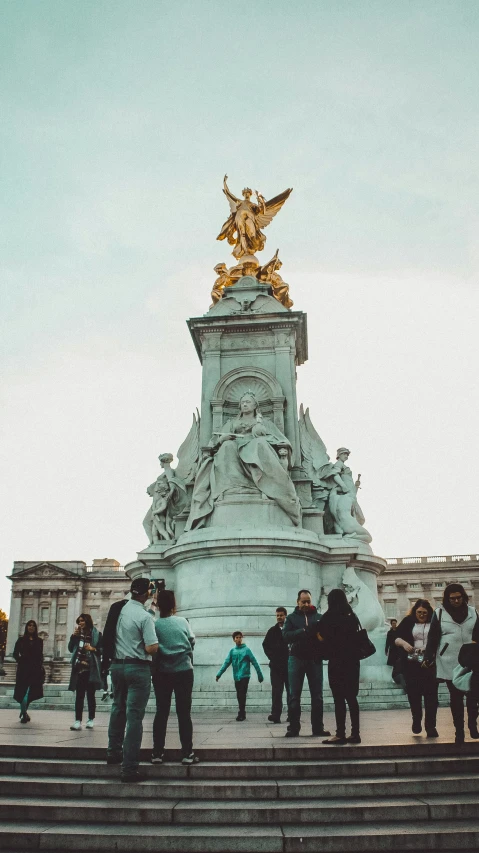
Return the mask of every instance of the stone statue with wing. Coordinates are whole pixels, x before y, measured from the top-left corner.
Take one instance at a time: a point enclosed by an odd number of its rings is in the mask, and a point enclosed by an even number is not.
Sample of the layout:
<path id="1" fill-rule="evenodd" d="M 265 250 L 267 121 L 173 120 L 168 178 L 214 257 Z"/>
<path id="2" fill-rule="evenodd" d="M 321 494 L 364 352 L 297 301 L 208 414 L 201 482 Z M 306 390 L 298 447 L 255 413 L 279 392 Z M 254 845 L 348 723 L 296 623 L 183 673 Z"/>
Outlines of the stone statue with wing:
<path id="1" fill-rule="evenodd" d="M 232 254 L 238 260 L 246 256 L 254 256 L 254 253 L 264 249 L 266 238 L 261 229 L 269 225 L 274 217 L 279 211 L 291 193 L 293 188 L 289 188 L 270 200 L 266 200 L 261 194 L 255 191 L 257 203 L 251 202 L 252 190 L 247 187 L 242 190 L 243 199 L 239 199 L 231 193 L 227 184 L 227 175 L 224 176 L 223 191 L 229 202 L 231 213 L 221 230 L 217 238 L 219 241 L 226 239 L 230 245 L 234 246 Z"/>
<path id="2" fill-rule="evenodd" d="M 187 486 L 193 483 L 198 469 L 200 453 L 199 443 L 200 417 L 197 411 L 193 416 L 193 423 L 187 436 L 177 452 L 178 464 L 174 470 L 171 466 L 174 456 L 170 453 L 160 454 L 159 459 L 163 472 L 147 489 L 147 493 L 152 499 L 152 503 L 143 522 L 143 526 L 148 537 L 150 545 L 175 539 L 175 520 L 178 515 L 188 509 L 191 500 Z"/>
<path id="3" fill-rule="evenodd" d="M 350 468 L 346 465 L 350 452 L 346 447 L 339 448 L 336 455 L 336 461 L 332 463 L 322 440 L 316 431 L 311 421 L 308 408 L 304 410 L 302 404 L 300 408 L 299 428 L 302 465 L 312 482 L 313 506 L 325 512 L 324 520 L 326 533 L 333 533 L 367 543 L 372 542 L 372 537 L 364 526 L 365 519 L 357 499 L 357 490 L 359 486 L 359 478 L 355 483 Z"/>

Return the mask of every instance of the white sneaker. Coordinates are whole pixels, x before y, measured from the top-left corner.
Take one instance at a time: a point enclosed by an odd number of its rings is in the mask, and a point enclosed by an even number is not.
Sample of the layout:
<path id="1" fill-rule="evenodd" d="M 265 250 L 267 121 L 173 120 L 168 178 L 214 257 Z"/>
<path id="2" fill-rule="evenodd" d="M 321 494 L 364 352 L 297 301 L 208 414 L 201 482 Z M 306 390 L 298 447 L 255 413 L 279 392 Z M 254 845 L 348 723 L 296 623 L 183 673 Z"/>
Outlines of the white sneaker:
<path id="1" fill-rule="evenodd" d="M 94 720 L 90 719 L 89 719 L 86 724 L 86 728 L 89 729 L 93 729 L 94 727 Z"/>
<path id="2" fill-rule="evenodd" d="M 71 727 L 70 725 L 70 730 L 78 731 L 82 729 L 82 726 L 80 721 L 78 720 L 77 719 Z"/>

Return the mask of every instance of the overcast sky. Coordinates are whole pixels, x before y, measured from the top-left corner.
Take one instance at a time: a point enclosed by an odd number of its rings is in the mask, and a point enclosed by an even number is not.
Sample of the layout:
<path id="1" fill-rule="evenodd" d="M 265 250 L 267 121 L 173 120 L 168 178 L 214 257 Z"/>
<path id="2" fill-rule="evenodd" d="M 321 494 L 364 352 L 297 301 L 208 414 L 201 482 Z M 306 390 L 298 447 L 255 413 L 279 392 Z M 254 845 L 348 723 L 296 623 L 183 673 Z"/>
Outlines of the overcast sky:
<path id="1" fill-rule="evenodd" d="M 248 6 L 207 0 L 83 2 L 0 2 L 0 147 L 2 163 L 0 266 L 2 309 L 2 496 L 1 575 L 9 575 L 14 560 L 117 558 L 123 565 L 147 544 L 141 522 L 149 503 L 145 488 L 159 474 L 158 453 L 176 450 L 188 432 L 192 412 L 200 402 L 201 369 L 185 320 L 207 312 L 217 262 L 233 263 L 228 245 L 214 241 L 229 211 L 221 189 L 224 172 L 237 196 L 246 184 L 271 197 L 292 185 L 295 191 L 267 231 L 266 262 L 278 247 L 296 309 L 308 314 L 309 362 L 298 370 L 298 393 L 332 454 L 340 444 L 350 447 L 352 472 L 362 474 L 361 502 L 377 555 L 400 556 L 479 553 L 478 372 L 479 164 L 479 4 L 473 0 L 297 0 L 260 0 Z M 9 582 L 1 577 L 0 607 L 9 608 Z"/>

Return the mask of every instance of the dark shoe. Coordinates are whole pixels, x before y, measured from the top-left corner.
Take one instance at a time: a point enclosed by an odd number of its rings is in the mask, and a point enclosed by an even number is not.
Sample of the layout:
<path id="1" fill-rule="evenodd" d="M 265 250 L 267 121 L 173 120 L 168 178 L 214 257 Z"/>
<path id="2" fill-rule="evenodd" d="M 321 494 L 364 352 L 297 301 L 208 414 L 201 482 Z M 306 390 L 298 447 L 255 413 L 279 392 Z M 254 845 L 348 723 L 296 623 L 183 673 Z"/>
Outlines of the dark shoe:
<path id="1" fill-rule="evenodd" d="M 20 718 L 20 722 L 25 725 L 28 721 L 28 715 L 26 714 L 21 714 Z"/>
<path id="2" fill-rule="evenodd" d="M 322 742 L 323 744 L 332 745 L 343 745 L 348 743 L 348 740 L 344 737 L 339 737 L 335 736 L 331 738 L 323 741 Z"/>
<path id="3" fill-rule="evenodd" d="M 151 763 L 155 765 L 159 765 L 163 763 L 164 759 L 164 754 L 159 752 L 153 751 L 150 760 Z"/>
<path id="4" fill-rule="evenodd" d="M 123 758 L 122 754 L 109 754 L 106 759 L 106 763 L 109 765 L 114 765 L 121 764 L 123 759 Z"/>
<path id="5" fill-rule="evenodd" d="M 464 733 L 456 733 L 455 738 L 455 744 L 458 745 L 464 745 L 465 740 L 464 735 Z"/>
<path id="6" fill-rule="evenodd" d="M 476 727 L 469 727 L 469 729 L 470 737 L 473 739 L 479 739 L 479 732 L 476 725 Z"/>
<path id="7" fill-rule="evenodd" d="M 281 723 L 281 719 L 275 718 L 271 715 L 268 716 L 268 721 L 273 723 L 277 724 Z"/>
<path id="8" fill-rule="evenodd" d="M 138 772 L 133 772 L 135 773 L 121 774 L 120 779 L 121 783 L 126 783 L 133 784 L 142 782 L 147 780 L 147 776 Z"/>
<path id="9" fill-rule="evenodd" d="M 412 726 L 412 730 L 413 734 L 420 734 L 422 731 L 422 726 L 421 721 L 413 721 Z"/>
<path id="10" fill-rule="evenodd" d="M 436 728 L 431 728 L 433 729 L 427 729 L 426 732 L 426 737 L 429 738 L 435 738 L 440 737 Z"/>
<path id="11" fill-rule="evenodd" d="M 238 714 L 237 718 L 236 716 L 236 721 L 245 721 L 246 719 L 246 715 Z"/>
<path id="12" fill-rule="evenodd" d="M 346 741 L 351 744 L 360 744 L 361 742 L 361 737 L 358 735 L 352 735 L 348 737 L 347 736 Z"/>
<path id="13" fill-rule="evenodd" d="M 285 734 L 285 737 L 299 737 L 300 732 L 299 731 L 299 730 L 288 729 Z"/>
<path id="14" fill-rule="evenodd" d="M 317 737 L 329 737 L 331 734 L 331 732 L 327 730 L 324 729 L 320 731 L 313 731 L 312 736 Z"/>
<path id="15" fill-rule="evenodd" d="M 190 765 L 199 763 L 200 760 L 198 756 L 193 752 L 188 755 L 183 757 L 181 762 L 183 766 L 184 765 L 188 766 Z"/>

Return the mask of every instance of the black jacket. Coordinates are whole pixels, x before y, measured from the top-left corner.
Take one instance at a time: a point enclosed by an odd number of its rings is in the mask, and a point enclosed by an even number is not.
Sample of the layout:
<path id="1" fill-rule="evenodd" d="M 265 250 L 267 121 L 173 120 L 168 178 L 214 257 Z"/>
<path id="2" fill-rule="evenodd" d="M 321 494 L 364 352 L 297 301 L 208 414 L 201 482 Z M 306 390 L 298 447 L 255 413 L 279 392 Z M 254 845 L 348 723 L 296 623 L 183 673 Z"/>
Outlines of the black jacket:
<path id="1" fill-rule="evenodd" d="M 391 628 L 388 632 L 386 638 L 385 650 L 385 654 L 388 655 L 387 662 L 388 665 L 393 666 L 396 661 L 398 657 L 399 652 L 399 648 L 395 644 L 395 639 L 399 636 L 397 628 L 393 629 Z"/>
<path id="2" fill-rule="evenodd" d="M 409 615 L 402 619 L 395 633 L 397 639 L 402 639 L 414 648 L 413 629 L 416 623 L 415 616 Z M 397 647 L 398 654 L 398 658 L 401 663 L 401 671 L 403 671 L 404 664 L 407 660 L 408 653 L 406 651 L 401 645 Z M 434 666 L 428 668 L 428 672 L 435 674 L 435 663 Z M 429 647 L 429 638 L 431 634 L 432 626 L 432 621 L 426 646 Z M 413 663 L 413 667 L 418 665 Z"/>
<path id="3" fill-rule="evenodd" d="M 116 637 L 116 629 L 119 616 L 122 609 L 126 604 L 129 599 L 124 599 L 112 604 L 109 610 L 104 628 L 102 640 L 102 655 L 101 672 L 104 676 L 108 672 L 110 665 L 115 653 Z"/>
<path id="4" fill-rule="evenodd" d="M 283 641 L 283 631 L 280 627 L 278 623 L 268 630 L 263 642 L 263 648 L 266 655 L 269 660 L 270 667 L 281 672 L 287 671 L 288 656 L 289 655 L 287 643 Z"/>
<path id="5" fill-rule="evenodd" d="M 315 635 L 321 631 L 319 627 L 321 616 L 315 607 L 311 606 L 307 614 L 296 607 L 293 613 L 289 614 L 286 619 L 283 631 L 283 641 L 290 646 L 289 654 L 303 660 L 316 660 L 318 661 L 323 659 L 323 652 L 321 648 L 321 644 Z"/>
<path id="6" fill-rule="evenodd" d="M 471 683 L 471 694 L 477 698 L 479 698 L 479 646 L 477 642 L 472 642 L 463 645 L 460 650 L 458 657 L 458 661 L 460 665 L 469 669 L 472 670 Z"/>

